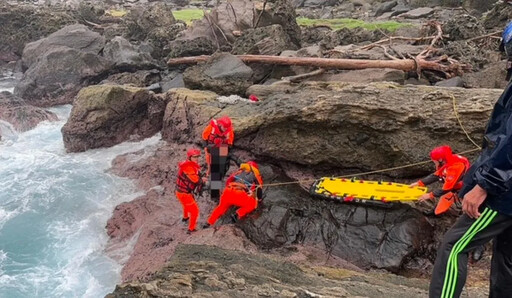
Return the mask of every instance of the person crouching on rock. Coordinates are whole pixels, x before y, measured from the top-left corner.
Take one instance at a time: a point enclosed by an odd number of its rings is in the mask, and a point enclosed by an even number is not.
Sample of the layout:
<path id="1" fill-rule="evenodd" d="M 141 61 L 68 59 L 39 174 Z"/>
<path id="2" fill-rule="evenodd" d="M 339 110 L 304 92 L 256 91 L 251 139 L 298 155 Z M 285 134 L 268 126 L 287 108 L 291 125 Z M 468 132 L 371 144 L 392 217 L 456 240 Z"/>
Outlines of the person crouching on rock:
<path id="1" fill-rule="evenodd" d="M 210 190 L 211 200 L 218 201 L 222 185 L 222 181 L 229 166 L 230 160 L 234 160 L 237 165 L 240 164 L 237 159 L 232 156 L 229 152 L 230 147 L 233 145 L 234 139 L 234 134 L 231 120 L 228 116 L 224 116 L 218 119 L 212 119 L 202 133 L 202 138 L 204 143 L 207 167 L 207 175 L 210 179 Z"/>
<path id="2" fill-rule="evenodd" d="M 219 205 L 213 210 L 204 227 L 206 228 L 212 225 L 233 206 L 240 207 L 236 212 L 234 220 L 239 220 L 256 209 L 258 205 L 258 201 L 262 199 L 261 192 L 263 183 L 258 166 L 254 161 L 240 164 L 240 169 L 231 175 L 226 182 L 226 187 L 221 196 L 220 199 Z"/>
<path id="3" fill-rule="evenodd" d="M 470 167 L 470 163 L 466 157 L 452 153 L 452 150 L 450 146 L 445 145 L 433 149 L 430 153 L 431 160 L 433 161 L 436 166 L 436 172 L 410 185 L 411 186 L 425 186 L 441 180 L 444 183 L 442 188 L 423 195 L 419 197 L 419 201 L 424 201 L 429 199 L 433 200 L 437 197 L 441 197 L 434 210 L 425 213 L 425 215 L 439 215 L 447 211 L 456 200 L 458 200 L 456 193 L 462 188 L 462 180 L 464 175 Z"/>
<path id="4" fill-rule="evenodd" d="M 178 175 L 176 183 L 176 196 L 182 205 L 183 209 L 183 216 L 182 221 L 184 222 L 189 221 L 188 234 L 196 230 L 196 224 L 199 214 L 199 210 L 193 194 L 200 192 L 201 188 L 207 178 L 201 178 L 200 169 L 198 162 L 201 152 L 199 149 L 189 149 L 187 152 L 187 160 L 180 163 L 179 166 Z"/>

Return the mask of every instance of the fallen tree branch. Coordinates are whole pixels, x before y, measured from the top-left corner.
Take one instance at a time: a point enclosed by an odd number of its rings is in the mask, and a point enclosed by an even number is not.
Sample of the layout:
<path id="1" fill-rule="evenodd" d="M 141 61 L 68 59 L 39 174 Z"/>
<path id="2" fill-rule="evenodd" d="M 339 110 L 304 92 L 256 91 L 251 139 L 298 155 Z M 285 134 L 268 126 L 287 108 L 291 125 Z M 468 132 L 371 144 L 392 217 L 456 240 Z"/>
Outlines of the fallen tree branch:
<path id="1" fill-rule="evenodd" d="M 288 57 L 259 55 L 237 55 L 244 63 L 257 63 L 277 65 L 288 65 L 309 66 L 330 69 L 347 69 L 390 68 L 406 71 L 416 71 L 418 68 L 426 70 L 437 70 L 452 75 L 459 75 L 462 71 L 470 69 L 469 66 L 458 63 L 452 63 L 445 65 L 438 62 L 426 60 L 420 56 L 413 59 L 385 60 L 342 59 L 319 58 L 313 57 Z M 211 56 L 204 55 L 202 56 L 186 57 L 169 59 L 167 63 L 169 66 L 187 64 L 193 64 L 207 61 Z"/>
<path id="2" fill-rule="evenodd" d="M 443 34 L 441 25 L 442 24 L 437 21 L 430 21 L 426 24 L 437 29 L 437 33 L 432 41 L 431 40 L 430 46 L 433 47 L 437 42 L 443 38 Z"/>
<path id="3" fill-rule="evenodd" d="M 471 38 L 466 41 L 468 42 L 481 39 L 488 38 L 496 38 L 501 39 L 501 37 L 497 36 L 493 36 L 495 35 L 503 33 L 501 29 L 500 31 L 498 31 L 483 35 Z"/>
<path id="4" fill-rule="evenodd" d="M 381 45 L 378 46 L 383 49 L 384 53 L 384 55 L 392 60 L 401 60 L 399 59 L 396 57 L 395 57 L 388 53 L 386 47 L 385 47 Z"/>
<path id="5" fill-rule="evenodd" d="M 322 68 L 308 73 L 296 75 L 294 76 L 282 77 L 281 80 L 286 81 L 293 82 L 293 83 L 301 81 L 305 79 L 319 75 L 325 73 L 326 70 Z"/>
<path id="6" fill-rule="evenodd" d="M 420 37 L 416 38 L 399 36 L 392 36 L 387 38 L 386 38 L 359 48 L 356 50 L 367 50 L 379 45 L 383 43 L 390 42 L 394 40 L 414 41 L 424 41 L 431 40 L 436 38 L 436 36 Z"/>

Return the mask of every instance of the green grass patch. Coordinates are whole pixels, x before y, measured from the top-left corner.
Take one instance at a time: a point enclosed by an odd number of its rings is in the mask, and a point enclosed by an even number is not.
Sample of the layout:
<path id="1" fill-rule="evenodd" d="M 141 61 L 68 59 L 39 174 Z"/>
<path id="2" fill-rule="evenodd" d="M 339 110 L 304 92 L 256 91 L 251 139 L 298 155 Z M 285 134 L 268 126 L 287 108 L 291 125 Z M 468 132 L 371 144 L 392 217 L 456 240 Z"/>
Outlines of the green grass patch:
<path id="1" fill-rule="evenodd" d="M 361 20 L 345 18 L 337 19 L 312 19 L 301 17 L 297 18 L 297 23 L 302 26 L 325 26 L 329 27 L 334 30 L 337 30 L 343 28 L 348 28 L 350 29 L 360 27 L 370 30 L 375 30 L 379 29 L 383 30 L 387 30 L 390 32 L 394 32 L 399 28 L 406 27 L 410 27 L 414 24 L 407 23 L 403 23 L 392 21 L 376 22 L 368 23 Z"/>
<path id="2" fill-rule="evenodd" d="M 177 10 L 173 11 L 173 14 L 176 20 L 184 21 L 187 25 L 189 25 L 195 20 L 197 20 L 203 18 L 204 14 L 203 10 L 201 9 L 185 9 L 181 10 Z"/>

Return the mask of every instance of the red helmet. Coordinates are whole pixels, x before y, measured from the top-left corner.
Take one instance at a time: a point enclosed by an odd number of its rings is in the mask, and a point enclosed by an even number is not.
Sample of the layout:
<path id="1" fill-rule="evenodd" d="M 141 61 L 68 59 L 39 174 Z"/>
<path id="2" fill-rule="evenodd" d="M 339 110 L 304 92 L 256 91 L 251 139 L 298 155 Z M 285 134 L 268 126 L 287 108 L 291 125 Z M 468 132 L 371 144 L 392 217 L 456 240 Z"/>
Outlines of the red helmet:
<path id="1" fill-rule="evenodd" d="M 224 116 L 218 119 L 217 118 L 217 122 L 218 126 L 222 127 L 223 130 L 227 130 L 232 126 L 232 122 L 229 116 Z"/>
<path id="2" fill-rule="evenodd" d="M 247 164 L 251 166 L 251 167 L 256 169 L 259 170 L 259 168 L 256 162 L 252 161 L 248 161 Z"/>
<path id="3" fill-rule="evenodd" d="M 189 159 L 194 156 L 199 156 L 201 155 L 201 151 L 198 149 L 192 149 L 194 148 L 187 150 L 187 158 L 189 158 Z"/>
<path id="4" fill-rule="evenodd" d="M 452 155 L 452 150 L 450 146 L 446 145 L 438 147 L 437 147 L 433 149 L 430 153 L 431 160 L 440 160 L 446 162 L 448 158 L 448 157 Z"/>

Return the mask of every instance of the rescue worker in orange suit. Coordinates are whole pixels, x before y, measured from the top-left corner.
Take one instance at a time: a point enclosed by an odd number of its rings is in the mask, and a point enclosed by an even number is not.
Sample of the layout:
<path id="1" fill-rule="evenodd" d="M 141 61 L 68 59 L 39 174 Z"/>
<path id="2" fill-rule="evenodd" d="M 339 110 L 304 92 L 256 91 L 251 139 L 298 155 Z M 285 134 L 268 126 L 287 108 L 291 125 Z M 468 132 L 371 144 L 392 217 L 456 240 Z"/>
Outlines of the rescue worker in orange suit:
<path id="1" fill-rule="evenodd" d="M 235 221 L 243 218 L 257 208 L 259 202 L 262 198 L 261 190 L 263 183 L 258 166 L 254 161 L 240 164 L 240 169 L 231 175 L 226 182 L 226 187 L 221 196 L 219 204 L 212 212 L 205 225 L 204 229 L 212 225 L 233 206 L 236 206 L 240 208 L 236 211 Z"/>
<path id="2" fill-rule="evenodd" d="M 200 191 L 206 179 L 201 177 L 200 170 L 200 165 L 197 163 L 202 152 L 198 149 L 189 149 L 187 152 L 187 160 L 179 164 L 179 169 L 176 184 L 176 196 L 182 205 L 183 209 L 183 216 L 182 221 L 184 222 L 189 221 L 188 234 L 192 232 L 196 231 L 196 224 L 199 214 L 199 209 L 195 200 L 194 194 Z"/>
<path id="3" fill-rule="evenodd" d="M 240 164 L 236 158 L 228 151 L 233 144 L 234 140 L 234 134 L 231 120 L 228 116 L 224 116 L 218 119 L 212 119 L 208 125 L 204 130 L 202 134 L 202 138 L 204 143 L 207 167 L 207 175 L 210 179 L 210 192 L 212 200 L 218 201 L 220 195 L 220 191 L 222 187 L 222 181 L 229 167 L 230 160 L 233 160 L 238 166 Z"/>
<path id="4" fill-rule="evenodd" d="M 470 164 L 467 158 L 457 154 L 453 154 L 450 146 L 444 145 L 433 149 L 430 153 L 431 160 L 433 161 L 436 166 L 436 171 L 432 174 L 410 185 L 413 186 L 426 186 L 438 181 L 443 181 L 443 187 L 423 195 L 419 197 L 419 201 L 433 200 L 439 196 L 440 200 L 434 210 L 424 213 L 427 215 L 439 215 L 447 211 L 456 200 L 458 200 L 457 193 L 463 186 L 462 179 L 464 175 L 470 167 Z"/>

